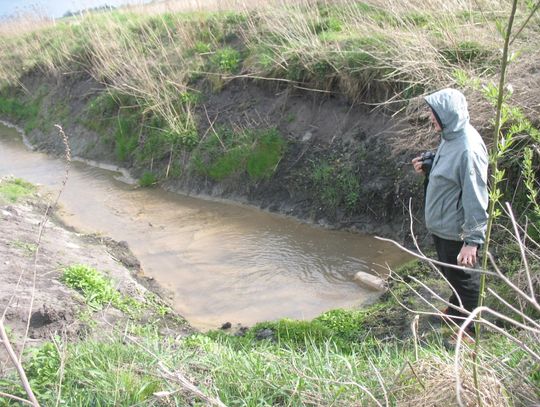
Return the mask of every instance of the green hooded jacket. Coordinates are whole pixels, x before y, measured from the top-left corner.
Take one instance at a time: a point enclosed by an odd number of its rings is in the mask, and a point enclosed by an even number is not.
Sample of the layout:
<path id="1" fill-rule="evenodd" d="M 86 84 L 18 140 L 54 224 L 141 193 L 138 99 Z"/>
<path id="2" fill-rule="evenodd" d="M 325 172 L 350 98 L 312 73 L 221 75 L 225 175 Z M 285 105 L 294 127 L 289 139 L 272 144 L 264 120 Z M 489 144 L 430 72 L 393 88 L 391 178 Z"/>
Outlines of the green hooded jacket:
<path id="1" fill-rule="evenodd" d="M 462 93 L 454 89 L 443 89 L 424 98 L 433 111 L 442 128 L 442 139 L 434 158 L 426 191 L 425 215 L 426 227 L 432 234 L 445 239 L 480 244 L 484 243 L 487 220 L 488 193 L 487 189 L 488 155 L 486 147 L 480 135 L 469 122 L 469 116 L 466 99 Z"/>

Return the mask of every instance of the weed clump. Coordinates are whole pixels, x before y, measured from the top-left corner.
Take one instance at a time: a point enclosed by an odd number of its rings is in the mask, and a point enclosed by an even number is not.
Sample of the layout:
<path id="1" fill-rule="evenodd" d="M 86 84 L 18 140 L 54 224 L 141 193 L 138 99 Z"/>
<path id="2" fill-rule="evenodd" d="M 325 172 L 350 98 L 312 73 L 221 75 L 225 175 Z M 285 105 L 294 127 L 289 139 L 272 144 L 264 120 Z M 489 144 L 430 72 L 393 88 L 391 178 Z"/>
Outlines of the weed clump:
<path id="1" fill-rule="evenodd" d="M 26 372 L 33 390 L 39 397 L 41 402 L 48 401 L 53 402 L 55 395 L 54 387 L 50 384 L 58 382 L 61 364 L 60 356 L 54 344 L 49 342 L 44 344 L 39 348 L 29 348 L 29 360 L 25 365 Z"/>
<path id="2" fill-rule="evenodd" d="M 155 185 L 158 181 L 156 175 L 151 172 L 145 171 L 139 180 L 139 185 L 142 187 L 149 187 Z"/>
<path id="3" fill-rule="evenodd" d="M 131 313 L 134 309 L 138 309 L 142 306 L 134 299 L 121 295 L 113 286 L 111 280 L 107 279 L 104 275 L 95 269 L 85 265 L 73 265 L 64 269 L 61 280 L 68 286 L 80 292 L 83 296 L 87 304 L 93 309 L 97 310 L 102 308 L 106 305 L 110 304 L 127 313 Z"/>
<path id="4" fill-rule="evenodd" d="M 194 150 L 191 160 L 191 167 L 196 173 L 209 177 L 214 180 L 219 181 L 229 178 L 247 175 L 252 182 L 270 178 L 275 171 L 278 164 L 286 150 L 286 142 L 276 129 L 260 130 L 248 130 L 237 132 L 227 128 L 217 130 L 213 137 L 209 137 L 205 140 Z"/>
<path id="5" fill-rule="evenodd" d="M 212 58 L 212 66 L 215 66 L 218 72 L 227 73 L 235 73 L 239 69 L 241 61 L 240 53 L 236 50 L 230 47 L 226 47 L 217 51 Z"/>
<path id="6" fill-rule="evenodd" d="M 353 211 L 356 207 L 360 196 L 361 186 L 357 177 L 351 168 L 342 165 L 338 162 L 332 162 L 324 160 L 313 163 L 310 173 L 310 181 L 316 192 L 315 197 L 323 208 L 334 209 L 342 205 L 350 211 Z"/>
<path id="7" fill-rule="evenodd" d="M 32 184 L 28 182 L 18 178 L 4 178 L 0 180 L 0 200 L 9 203 L 14 203 L 18 201 L 23 198 L 30 196 L 36 192 L 36 187 Z"/>

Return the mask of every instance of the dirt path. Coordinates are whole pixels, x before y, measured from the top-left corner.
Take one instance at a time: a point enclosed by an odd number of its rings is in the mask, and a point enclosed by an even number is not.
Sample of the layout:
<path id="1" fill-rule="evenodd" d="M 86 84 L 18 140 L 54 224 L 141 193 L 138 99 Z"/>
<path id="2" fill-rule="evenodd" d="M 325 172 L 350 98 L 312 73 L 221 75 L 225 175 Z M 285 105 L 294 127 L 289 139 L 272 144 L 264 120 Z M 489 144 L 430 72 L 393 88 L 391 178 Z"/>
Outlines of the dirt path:
<path id="1" fill-rule="evenodd" d="M 79 293 L 63 284 L 60 279 L 65 267 L 76 264 L 83 264 L 94 268 L 111 278 L 120 293 L 142 302 L 147 301 L 149 289 L 157 291 L 151 280 L 142 277 L 139 262 L 133 256 L 125 243 L 97 236 L 82 235 L 71 230 L 56 220 L 50 219 L 46 222 L 38 248 L 38 239 L 40 226 L 44 219 L 47 198 L 36 195 L 13 204 L 0 203 L 0 294 L 0 313 L 5 314 L 5 325 L 15 348 L 20 349 L 28 325 L 27 346 L 35 346 L 51 339 L 53 335 L 59 335 L 70 341 L 89 336 L 103 336 L 114 329 L 118 329 L 133 319 L 111 306 L 99 311 L 91 311 Z M 193 330 L 183 319 L 171 313 L 160 319 L 160 329 L 175 335 L 182 335 Z M 4 349 L 0 346 L 0 377 L 10 368 Z M 141 316 L 140 324 L 152 320 L 152 310 Z"/>

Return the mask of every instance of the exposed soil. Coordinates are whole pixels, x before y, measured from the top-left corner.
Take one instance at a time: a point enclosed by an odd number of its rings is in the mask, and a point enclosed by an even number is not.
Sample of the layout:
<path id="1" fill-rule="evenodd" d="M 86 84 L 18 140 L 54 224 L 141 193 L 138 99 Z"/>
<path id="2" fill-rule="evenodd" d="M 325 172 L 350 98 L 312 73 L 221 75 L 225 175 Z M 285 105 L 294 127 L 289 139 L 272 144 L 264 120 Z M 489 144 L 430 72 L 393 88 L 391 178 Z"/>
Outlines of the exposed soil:
<path id="1" fill-rule="evenodd" d="M 123 294 L 144 302 L 145 295 L 149 288 L 154 292 L 159 291 L 154 282 L 143 277 L 139 263 L 124 242 L 116 242 L 107 238 L 79 234 L 53 219 L 48 219 L 42 229 L 41 242 L 37 246 L 46 208 L 43 197 L 35 197 L 20 203 L 0 206 L 0 282 L 0 308 L 5 314 L 5 324 L 12 343 L 16 350 L 20 349 L 28 325 L 27 346 L 35 346 L 51 339 L 53 335 L 59 335 L 70 341 L 90 336 L 102 337 L 116 329 L 123 329 L 130 317 L 110 306 L 96 312 L 90 310 L 79 293 L 65 286 L 60 279 L 64 267 L 76 264 L 84 264 L 95 268 L 110 277 L 119 291 Z M 178 336 L 193 331 L 181 317 L 169 313 L 168 318 L 160 318 L 159 325 L 162 332 Z M 4 374 L 10 365 L 3 347 L 0 351 L 0 375 Z M 151 310 L 140 318 L 155 321 Z"/>
<path id="2" fill-rule="evenodd" d="M 414 152 L 404 152 L 402 146 L 398 147 L 404 129 L 402 120 L 360 104 L 352 105 L 343 97 L 335 94 L 324 95 L 281 86 L 244 81 L 232 81 L 220 93 L 207 95 L 204 106 L 205 112 L 199 112 L 201 133 L 207 133 L 209 122 L 214 122 L 213 127 L 224 126 L 232 128 L 263 128 L 276 127 L 287 140 L 288 149 L 271 179 L 253 184 L 247 180 L 209 184 L 206 180 L 195 177 L 169 183 L 173 188 L 188 189 L 193 192 L 242 199 L 263 208 L 289 215 L 325 226 L 355 229 L 364 232 L 396 237 L 404 237 L 403 204 L 416 188 L 417 180 L 407 174 Z M 344 208 L 342 204 L 334 208 L 326 207 L 316 195 L 322 193 L 310 179 L 313 166 L 322 162 L 350 168 L 360 183 L 359 199 L 355 208 Z"/>

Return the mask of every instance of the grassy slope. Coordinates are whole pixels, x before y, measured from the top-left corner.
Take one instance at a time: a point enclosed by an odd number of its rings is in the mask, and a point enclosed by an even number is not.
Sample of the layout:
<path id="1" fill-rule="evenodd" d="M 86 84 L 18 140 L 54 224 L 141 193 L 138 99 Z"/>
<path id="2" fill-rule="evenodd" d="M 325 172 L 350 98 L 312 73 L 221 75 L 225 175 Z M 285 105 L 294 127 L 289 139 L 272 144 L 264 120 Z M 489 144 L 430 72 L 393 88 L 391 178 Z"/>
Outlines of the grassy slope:
<path id="1" fill-rule="evenodd" d="M 326 313 L 310 322 L 286 320 L 261 323 L 237 337 L 218 331 L 185 337 L 161 336 L 153 323 L 141 324 L 135 321 L 119 332 L 99 341 L 83 340 L 77 343 L 64 343 L 59 337 L 52 343 L 30 352 L 25 366 L 34 389 L 43 405 L 53 405 L 58 398 L 70 406 L 107 405 L 183 405 L 201 399 L 180 385 L 174 375 L 184 376 L 208 396 L 218 398 L 229 406 L 322 405 L 372 405 L 374 399 L 382 403 L 386 396 L 392 404 L 455 405 L 455 396 L 452 390 L 454 354 L 445 347 L 444 342 L 449 332 L 432 328 L 422 332 L 417 343 L 409 332 L 400 339 L 394 337 L 402 319 L 411 320 L 390 295 L 373 307 L 357 311 L 334 310 Z M 540 384 L 540 373 L 529 356 L 508 340 L 494 334 L 488 334 L 483 341 L 480 358 L 483 383 L 482 391 L 487 405 L 512 405 L 536 399 L 534 387 Z M 71 269 L 66 269 L 65 280 L 73 287 L 84 286 L 90 313 L 95 307 L 95 298 L 104 292 L 102 279 L 95 284 L 96 277 L 80 279 Z M 427 268 L 414 262 L 398 271 L 403 275 L 414 275 L 429 284 L 434 281 Z M 396 284 L 392 290 L 396 297 L 413 307 L 419 306 L 420 301 L 401 285 Z M 466 351 L 460 366 L 465 386 L 471 386 L 470 352 Z M 9 377 L 1 381 L 2 390 L 21 395 L 21 390 Z M 521 336 L 534 350 L 539 351 L 539 343 Z M 464 395 L 466 400 L 474 400 L 474 394 L 467 390 Z"/>
<path id="2" fill-rule="evenodd" d="M 163 162 L 156 175 L 159 179 L 169 175 L 170 166 L 165 165 L 173 150 L 177 157 L 182 151 L 197 150 L 192 167 L 197 171 L 197 159 L 204 158 L 202 162 L 207 171 L 202 173 L 217 181 L 231 175 L 229 167 L 217 168 L 215 162 L 221 160 L 242 161 L 228 145 L 212 146 L 198 144 L 201 135 L 197 128 L 203 120 L 197 109 L 208 91 L 217 93 L 236 76 L 282 80 L 293 85 L 345 94 L 350 101 L 383 102 L 393 99 L 403 100 L 452 81 L 456 69 L 464 69 L 471 75 L 492 70 L 498 46 L 493 40 L 494 16 L 456 7 L 441 13 L 435 4 L 427 8 L 419 8 L 406 3 L 390 9 L 384 3 L 347 1 L 339 5 L 327 4 L 293 3 L 286 7 L 245 10 L 239 9 L 224 13 L 203 12 L 148 15 L 125 12 L 94 14 L 75 20 L 60 21 L 56 25 L 25 34 L 0 36 L 5 57 L 0 65 L 0 81 L 3 86 L 17 85 L 21 75 L 38 67 L 46 72 L 59 74 L 83 69 L 88 72 L 99 82 L 105 82 L 111 94 L 100 96 L 89 105 L 86 124 L 97 130 L 112 129 L 112 141 L 118 161 L 134 160 L 148 169 L 156 162 Z M 24 120 L 38 116 L 34 110 L 40 99 L 32 97 L 32 107 L 23 108 L 16 99 L 5 97 L 0 104 L 0 112 Z M 218 132 L 232 133 L 233 145 L 254 148 L 252 143 L 243 141 L 243 130 L 218 128 Z M 268 177 L 276 168 L 271 159 L 268 166 L 259 170 Z M 49 119 L 62 118 L 62 109 L 48 110 Z M 32 130 L 38 124 L 30 123 L 27 129 Z"/>

